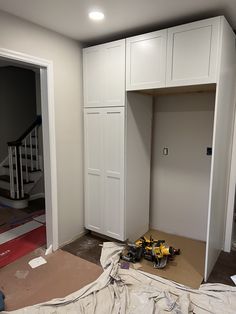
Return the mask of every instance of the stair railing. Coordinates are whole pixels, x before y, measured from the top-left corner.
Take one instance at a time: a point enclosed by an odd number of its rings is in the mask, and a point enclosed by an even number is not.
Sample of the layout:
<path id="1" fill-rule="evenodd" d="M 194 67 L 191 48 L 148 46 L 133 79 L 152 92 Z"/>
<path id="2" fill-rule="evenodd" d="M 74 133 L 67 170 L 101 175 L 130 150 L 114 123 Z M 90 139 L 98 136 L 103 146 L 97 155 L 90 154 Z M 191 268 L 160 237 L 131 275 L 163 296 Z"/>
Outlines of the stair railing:
<path id="1" fill-rule="evenodd" d="M 25 171 L 25 182 L 29 184 L 29 171 L 40 170 L 39 158 L 38 141 L 38 128 L 42 122 L 41 116 L 37 116 L 36 120 L 31 124 L 29 128 L 15 141 L 8 142 L 8 156 L 9 164 L 10 186 L 10 197 L 13 199 L 20 199 L 25 197 L 24 189 L 24 183 L 23 168 Z M 26 160 L 24 166 L 22 159 Z M 33 156 L 35 156 L 35 168 L 34 165 L 34 160 Z M 35 149 L 35 154 L 33 154 L 33 149 Z M 28 155 L 28 147 L 30 152 Z M 35 139 L 33 145 L 33 138 Z"/>

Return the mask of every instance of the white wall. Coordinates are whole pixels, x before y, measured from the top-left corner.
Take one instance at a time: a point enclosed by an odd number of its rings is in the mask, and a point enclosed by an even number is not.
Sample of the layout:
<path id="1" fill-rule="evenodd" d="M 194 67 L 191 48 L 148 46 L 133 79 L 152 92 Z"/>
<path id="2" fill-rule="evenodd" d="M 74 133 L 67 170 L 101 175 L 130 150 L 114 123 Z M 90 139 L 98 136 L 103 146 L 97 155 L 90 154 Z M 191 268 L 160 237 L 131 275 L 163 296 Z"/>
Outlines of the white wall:
<path id="1" fill-rule="evenodd" d="M 82 101 L 82 63 L 81 46 L 76 42 L 60 35 L 2 12 L 0 12 L 0 47 L 24 53 L 53 61 L 54 68 L 55 108 L 56 140 L 57 162 L 58 194 L 59 218 L 59 244 L 63 244 L 83 232 L 83 177 L 82 158 L 83 154 L 82 147 L 82 111 L 81 107 Z"/>
<path id="2" fill-rule="evenodd" d="M 212 146 L 212 139 L 214 112 L 214 93 L 195 93 L 191 94 L 177 94 L 173 95 L 157 96 L 155 100 L 153 127 L 151 187 L 151 216 L 150 223 L 151 227 L 163 231 L 196 239 L 205 240 L 206 236 L 209 185 L 210 179 L 210 172 L 211 156 L 206 156 L 206 148 Z M 163 147 L 169 147 L 169 156 L 163 156 Z"/>

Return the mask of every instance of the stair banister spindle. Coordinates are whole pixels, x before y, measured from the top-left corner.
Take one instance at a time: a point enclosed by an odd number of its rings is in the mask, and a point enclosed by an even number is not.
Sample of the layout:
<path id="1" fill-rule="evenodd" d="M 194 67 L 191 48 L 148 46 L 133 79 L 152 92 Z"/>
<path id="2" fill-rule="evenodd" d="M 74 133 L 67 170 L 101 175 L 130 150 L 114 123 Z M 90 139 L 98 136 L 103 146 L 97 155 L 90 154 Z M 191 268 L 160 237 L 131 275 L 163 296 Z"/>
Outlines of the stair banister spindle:
<path id="1" fill-rule="evenodd" d="M 19 187 L 19 175 L 18 168 L 19 170 L 18 159 L 17 148 L 18 147 L 14 146 L 15 163 L 16 171 L 15 170 L 16 179 L 16 198 L 18 199 L 20 198 Z"/>
<path id="2" fill-rule="evenodd" d="M 33 159 L 32 144 L 32 133 L 31 131 L 29 136 L 30 138 L 30 153 L 31 167 L 31 171 L 33 171 Z"/>
<path id="3" fill-rule="evenodd" d="M 29 180 L 28 167 L 28 158 L 25 158 L 25 168 L 26 166 L 25 175 L 26 181 L 28 184 Z M 27 136 L 24 141 L 24 155 L 27 156 Z"/>
<path id="4" fill-rule="evenodd" d="M 15 197 L 15 191 L 14 178 L 13 161 L 12 147 L 10 145 L 8 148 L 9 164 L 10 183 L 10 197 L 14 199 Z"/>
<path id="5" fill-rule="evenodd" d="M 19 162 L 20 166 L 20 187 L 21 197 L 24 198 L 24 190 L 23 177 L 22 162 L 22 151 L 21 146 L 17 147 L 19 148 L 19 158 L 20 164 Z"/>
<path id="6" fill-rule="evenodd" d="M 39 170 L 39 162 L 38 147 L 38 140 L 37 129 L 37 125 L 35 128 L 35 149 L 36 163 L 36 169 Z"/>

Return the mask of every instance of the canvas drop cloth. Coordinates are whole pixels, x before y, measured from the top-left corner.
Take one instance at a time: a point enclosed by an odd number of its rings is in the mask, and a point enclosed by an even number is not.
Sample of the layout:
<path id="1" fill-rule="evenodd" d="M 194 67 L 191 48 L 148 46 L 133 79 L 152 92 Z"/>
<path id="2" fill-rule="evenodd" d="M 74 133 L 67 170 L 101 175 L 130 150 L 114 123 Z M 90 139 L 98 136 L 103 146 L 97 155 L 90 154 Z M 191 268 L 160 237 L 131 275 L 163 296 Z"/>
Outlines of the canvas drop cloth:
<path id="1" fill-rule="evenodd" d="M 63 299 L 55 299 L 49 302 L 9 312 L 2 313 L 27 314 L 56 314 L 65 313 L 72 314 L 81 313 L 112 314 L 134 313 L 138 314 L 171 313 L 179 314 L 192 313 L 200 314 L 211 313 L 218 314 L 236 313 L 236 287 L 232 287 L 220 284 L 209 284 L 201 285 L 198 290 L 191 289 L 187 287 L 157 276 L 141 272 L 133 269 L 125 270 L 119 268 L 119 257 L 123 247 L 111 242 L 103 243 L 103 248 L 101 256 L 101 261 L 104 271 L 97 280 Z"/>

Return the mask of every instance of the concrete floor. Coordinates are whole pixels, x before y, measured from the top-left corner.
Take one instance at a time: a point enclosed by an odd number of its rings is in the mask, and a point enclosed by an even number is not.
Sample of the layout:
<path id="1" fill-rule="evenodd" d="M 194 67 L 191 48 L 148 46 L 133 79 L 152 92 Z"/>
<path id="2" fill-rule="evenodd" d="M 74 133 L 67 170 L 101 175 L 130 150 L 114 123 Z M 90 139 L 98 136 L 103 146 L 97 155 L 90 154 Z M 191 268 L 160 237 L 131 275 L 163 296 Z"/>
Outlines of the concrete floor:
<path id="1" fill-rule="evenodd" d="M 69 244 L 68 244 L 61 249 L 72 254 L 98 265 L 100 265 L 100 259 L 101 251 L 102 247 L 98 245 L 102 245 L 102 243 L 108 241 L 92 234 L 88 233 L 80 238 Z"/>

